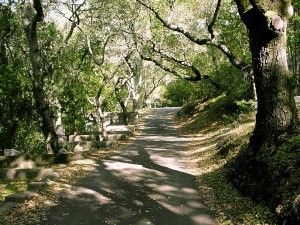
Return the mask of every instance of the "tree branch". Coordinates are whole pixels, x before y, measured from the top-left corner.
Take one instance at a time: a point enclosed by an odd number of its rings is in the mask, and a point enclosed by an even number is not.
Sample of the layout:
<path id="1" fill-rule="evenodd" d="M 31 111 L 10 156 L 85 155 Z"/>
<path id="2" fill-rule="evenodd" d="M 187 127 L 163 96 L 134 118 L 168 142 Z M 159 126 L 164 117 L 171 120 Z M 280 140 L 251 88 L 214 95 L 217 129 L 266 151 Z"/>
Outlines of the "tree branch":
<path id="1" fill-rule="evenodd" d="M 170 24 L 160 16 L 160 14 L 153 8 L 143 2 L 144 1 L 139 0 L 135 0 L 138 2 L 146 8 L 150 10 L 161 23 L 167 28 L 173 31 L 181 33 L 191 41 L 199 45 L 210 45 L 215 47 L 222 51 L 230 61 L 236 68 L 245 72 L 250 72 L 251 65 L 248 64 L 237 59 L 237 58 L 224 43 L 222 43 L 215 39 L 215 37 L 213 31 L 213 27 L 216 21 L 218 13 L 220 9 L 221 4 L 221 0 L 218 0 L 217 6 L 212 20 L 210 24 L 209 23 L 208 31 L 209 31 L 211 35 L 211 39 L 199 39 L 195 37 L 190 33 L 186 31 L 179 27 Z M 240 5 L 241 3 L 246 1 L 240 1 L 236 0 L 236 2 L 240 2 Z"/>
<path id="2" fill-rule="evenodd" d="M 148 99 L 153 92 L 154 92 L 156 88 L 160 86 L 161 81 L 163 80 L 165 76 L 163 76 L 159 78 L 155 84 L 155 80 L 157 80 L 153 78 L 152 80 L 153 86 L 149 92 L 147 94 L 146 89 L 144 95 L 144 99 Z"/>
<path id="3" fill-rule="evenodd" d="M 41 0 L 34 0 L 33 3 L 33 7 L 36 12 L 36 13 L 33 18 L 30 25 L 29 23 L 28 21 L 27 27 L 26 26 L 27 31 L 31 30 L 31 34 L 26 34 L 28 35 L 32 36 L 30 37 L 36 36 L 37 24 L 37 23 L 42 22 L 44 18 L 43 9 L 41 4 Z M 31 11 L 28 7 L 28 12 L 26 13 L 29 13 Z M 32 5 L 28 4 L 29 5 L 27 6 L 32 8 Z M 29 19 L 29 15 L 26 16 L 29 22 Z M 30 26 L 32 27 L 29 27 Z"/>
<path id="4" fill-rule="evenodd" d="M 141 58 L 142 59 L 146 61 L 149 61 L 154 63 L 155 65 L 159 67 L 163 70 L 176 76 L 182 78 L 182 76 L 176 71 L 169 68 L 165 66 L 160 62 L 153 58 L 148 57 L 144 55 L 141 53 L 139 53 Z"/>
<path id="5" fill-rule="evenodd" d="M 109 36 L 108 36 L 103 45 L 103 49 L 101 53 L 101 58 L 100 60 L 95 57 L 97 56 L 95 56 L 91 47 L 90 39 L 86 36 L 87 41 L 87 45 L 89 53 L 89 54 L 94 62 L 97 66 L 101 67 L 104 62 L 105 57 L 105 53 L 106 47 L 109 42 L 110 38 L 114 36 L 114 34 L 113 34 Z"/>
<path id="6" fill-rule="evenodd" d="M 240 70 L 244 72 L 251 73 L 249 72 L 253 69 L 252 68 L 251 64 L 248 64 L 237 59 L 233 53 L 231 51 L 226 45 L 221 43 L 217 41 L 213 41 L 210 43 L 207 44 L 215 47 L 222 51 L 227 57 L 233 66 Z"/>
<path id="7" fill-rule="evenodd" d="M 203 45 L 209 42 L 211 40 L 209 39 L 200 39 L 195 37 L 190 33 L 179 27 L 174 25 L 172 25 L 162 18 L 156 10 L 148 5 L 146 5 L 143 1 L 139 0 L 135 0 L 138 2 L 146 8 L 150 10 L 155 16 L 163 25 L 164 26 L 169 29 L 173 31 L 178 32 L 182 34 L 192 41 L 193 42 L 199 45 Z"/>
<path id="8" fill-rule="evenodd" d="M 35 18 L 36 22 L 35 20 L 36 24 L 38 22 L 42 22 L 44 17 L 43 9 L 42 7 L 41 0 L 35 0 L 33 1 L 34 5 L 34 8 L 36 12 L 36 16 L 35 14 L 36 20 Z"/>
<path id="9" fill-rule="evenodd" d="M 218 14 L 220 9 L 221 3 L 222 0 L 218 0 L 216 8 L 214 14 L 213 18 L 211 22 L 208 26 L 208 30 L 211 36 L 211 39 L 214 39 L 215 35 L 213 29 L 214 26 L 216 22 Z"/>
<path id="10" fill-rule="evenodd" d="M 155 43 L 154 42 L 150 40 L 150 41 L 152 44 L 152 50 L 157 53 L 161 55 L 163 57 L 167 59 L 175 62 L 182 66 L 186 67 L 192 70 L 192 71 L 196 76 L 194 77 L 192 77 L 182 78 L 189 81 L 199 81 L 203 79 L 209 79 L 209 76 L 207 75 L 202 76 L 200 71 L 191 63 L 177 58 L 169 54 L 163 52 L 159 49 L 157 48 Z M 152 60 L 149 60 L 155 63 L 155 64 L 164 70 L 166 69 L 166 67 L 162 65 L 163 64 L 159 62 L 152 58 L 148 57 L 145 57 Z M 212 84 L 218 88 L 220 88 L 220 85 Z M 174 74 L 174 72 L 174 70 L 172 70 L 173 72 L 169 71 L 166 71 Z M 168 67 L 167 69 L 170 70 Z M 136 42 L 135 44 L 137 45 Z"/>
<path id="11" fill-rule="evenodd" d="M 186 78 L 184 79 L 191 81 L 198 81 L 202 79 L 202 76 L 200 72 L 192 63 L 181 60 L 173 56 L 163 52 L 159 49 L 158 49 L 153 41 L 151 41 L 152 45 L 152 47 L 153 51 L 159 54 L 165 58 L 166 58 L 175 62 L 185 67 L 187 67 L 191 69 L 196 76 L 197 77 L 192 77 Z"/>
<path id="12" fill-rule="evenodd" d="M 68 33 L 68 34 L 65 39 L 64 43 L 67 44 L 73 33 L 75 28 L 79 25 L 80 21 L 79 15 L 78 12 L 83 5 L 85 5 L 86 1 L 86 0 L 83 1 L 83 2 L 76 7 L 74 11 L 72 11 L 72 15 L 68 20 L 72 22 L 71 27 Z M 77 18 L 73 20 L 70 18 Z"/>

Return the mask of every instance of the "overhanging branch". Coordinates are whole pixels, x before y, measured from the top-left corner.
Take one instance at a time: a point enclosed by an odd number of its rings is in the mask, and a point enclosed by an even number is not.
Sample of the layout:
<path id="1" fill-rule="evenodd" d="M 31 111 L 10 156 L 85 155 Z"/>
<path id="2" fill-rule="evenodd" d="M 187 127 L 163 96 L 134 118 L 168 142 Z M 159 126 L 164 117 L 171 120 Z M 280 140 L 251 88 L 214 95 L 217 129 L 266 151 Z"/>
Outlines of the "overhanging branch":
<path id="1" fill-rule="evenodd" d="M 140 57 L 144 60 L 153 62 L 155 65 L 159 67 L 163 70 L 174 75 L 175 76 L 188 81 L 193 81 L 193 82 L 202 80 L 206 79 L 209 80 L 210 83 L 218 89 L 222 88 L 221 87 L 217 82 L 212 81 L 209 75 L 204 75 L 202 76 L 199 70 L 193 66 L 194 67 L 190 67 L 196 76 L 194 77 L 183 77 L 176 71 L 170 68 L 163 65 L 162 63 L 155 59 L 150 57 L 147 57 L 143 55 L 140 52 Z"/>
<path id="2" fill-rule="evenodd" d="M 213 18 L 211 22 L 208 26 L 208 30 L 211 36 L 211 39 L 214 39 L 215 35 L 213 29 L 214 26 L 216 22 L 218 14 L 220 9 L 221 3 L 222 0 L 218 0 L 216 8 L 214 13 Z"/>
<path id="3" fill-rule="evenodd" d="M 153 8 L 143 2 L 144 1 L 139 0 L 135 0 L 138 2 L 146 8 L 150 10 L 155 16 L 163 25 L 164 26 L 169 29 L 176 32 L 183 34 L 185 36 L 193 42 L 199 45 L 203 45 L 207 44 L 210 40 L 211 39 L 200 39 L 195 37 L 190 33 L 179 27 L 171 24 L 169 23 L 161 17 L 159 13 Z"/>
<path id="4" fill-rule="evenodd" d="M 182 78 L 183 78 L 178 72 L 170 68 L 163 65 L 162 63 L 155 59 L 150 57 L 148 57 L 140 53 L 140 56 L 142 60 L 153 62 L 155 65 L 159 67 L 163 70 L 174 75 L 175 76 Z"/>
<path id="5" fill-rule="evenodd" d="M 217 48 L 222 51 L 232 64 L 234 66 L 238 69 L 244 72 L 250 73 L 251 69 L 251 65 L 247 63 L 240 61 L 231 51 L 225 44 L 217 40 L 214 34 L 213 27 L 215 25 L 217 18 L 221 5 L 221 0 L 218 0 L 217 4 L 212 21 L 211 22 L 208 26 L 208 32 L 210 33 L 211 37 L 210 39 L 201 39 L 197 38 L 194 36 L 189 32 L 177 26 L 171 24 L 161 17 L 159 13 L 153 8 L 145 3 L 141 0 L 135 0 L 138 2 L 143 6 L 152 12 L 158 20 L 162 23 L 164 27 L 173 31 L 178 32 L 182 34 L 191 41 L 199 45 L 208 45 L 213 46 Z M 244 2 L 242 1 L 235 1 L 238 2 Z"/>

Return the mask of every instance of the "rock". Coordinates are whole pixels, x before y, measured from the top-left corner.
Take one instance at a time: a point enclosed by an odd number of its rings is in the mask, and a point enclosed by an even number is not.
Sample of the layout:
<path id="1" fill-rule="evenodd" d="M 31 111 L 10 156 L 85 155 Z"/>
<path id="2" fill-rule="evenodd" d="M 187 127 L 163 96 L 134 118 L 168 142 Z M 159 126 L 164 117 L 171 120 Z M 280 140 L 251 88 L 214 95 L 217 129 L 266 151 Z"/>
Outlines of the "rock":
<path id="1" fill-rule="evenodd" d="M 16 207 L 17 203 L 13 202 L 6 202 L 0 206 L 0 216 L 3 216 L 5 214 L 14 207 Z"/>
<path id="2" fill-rule="evenodd" d="M 51 168 L 47 168 L 41 169 L 35 168 L 33 169 L 1 169 L 0 172 L 0 177 L 8 180 L 21 179 L 34 179 L 38 180 L 42 179 L 47 176 L 53 173 L 55 169 Z"/>
<path id="3" fill-rule="evenodd" d="M 27 200 L 29 200 L 33 198 L 33 197 L 38 195 L 37 193 L 28 191 L 24 191 L 26 192 L 21 192 L 23 193 L 9 195 L 5 197 L 5 202 L 10 202 L 21 203 Z"/>
<path id="4" fill-rule="evenodd" d="M 63 172 L 64 174 L 64 170 L 62 169 L 58 169 L 50 175 L 45 177 L 41 180 L 39 181 L 42 182 L 43 182 L 47 185 L 52 181 L 59 177 Z"/>
<path id="5" fill-rule="evenodd" d="M 79 141 L 77 142 L 73 142 L 69 143 L 71 144 L 75 147 L 72 147 L 73 151 L 76 152 L 82 152 L 91 150 L 95 150 L 97 149 L 110 147 L 115 142 L 113 141 Z"/>
<path id="6" fill-rule="evenodd" d="M 65 149 L 61 149 L 58 151 L 58 155 L 65 155 L 70 153 Z"/>
<path id="7" fill-rule="evenodd" d="M 20 156 L 21 154 L 21 152 L 14 149 L 4 149 L 4 156 Z"/>
<path id="8" fill-rule="evenodd" d="M 41 190 L 42 188 L 46 186 L 46 182 L 31 182 L 27 184 L 28 190 L 29 191 L 33 191 L 33 192 Z"/>
<path id="9" fill-rule="evenodd" d="M 100 135 L 78 135 L 74 137 L 73 138 L 71 134 L 70 139 L 71 140 L 72 138 L 72 141 L 100 141 Z"/>
<path id="10" fill-rule="evenodd" d="M 62 142 L 67 141 L 68 141 L 68 137 L 65 135 L 58 135 L 58 141 Z"/>

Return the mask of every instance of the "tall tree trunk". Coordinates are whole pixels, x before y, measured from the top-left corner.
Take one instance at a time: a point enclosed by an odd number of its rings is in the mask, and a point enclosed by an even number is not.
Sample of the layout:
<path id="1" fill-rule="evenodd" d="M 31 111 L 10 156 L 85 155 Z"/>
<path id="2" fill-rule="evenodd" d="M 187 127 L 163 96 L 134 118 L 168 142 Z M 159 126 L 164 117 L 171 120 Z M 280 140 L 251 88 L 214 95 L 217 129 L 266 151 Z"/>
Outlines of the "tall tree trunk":
<path id="1" fill-rule="evenodd" d="M 295 172 L 280 164 L 284 161 L 276 162 L 277 153 L 282 154 L 280 145 L 298 131 L 296 130 L 299 123 L 296 106 L 294 100 L 292 83 L 288 71 L 286 51 L 286 34 L 287 24 L 291 11 L 291 1 L 287 0 L 262 0 L 254 1 L 236 0 L 241 18 L 247 27 L 249 32 L 249 39 L 252 58 L 254 76 L 254 80 L 256 87 L 258 104 L 255 127 L 248 146 L 243 147 L 238 155 L 227 166 L 229 178 L 239 190 L 255 199 L 265 202 L 270 208 L 274 210 L 283 221 L 279 222 L 281 224 L 299 224 L 299 214 L 296 196 L 286 196 L 287 192 L 295 193 L 288 182 Z M 291 154 L 291 161 L 295 160 L 297 166 L 296 155 Z"/>
<path id="2" fill-rule="evenodd" d="M 139 102 L 137 97 L 133 97 L 132 101 L 133 105 L 133 112 L 138 112 L 139 106 Z"/>
<path id="3" fill-rule="evenodd" d="M 285 36 L 281 35 L 265 44 L 263 38 L 264 34 L 259 35 L 250 33 L 251 42 L 250 44 L 253 57 L 254 73 L 254 78 L 257 92 L 258 106 L 255 129 L 250 143 L 256 148 L 260 148 L 263 144 L 267 147 L 276 144 L 280 144 L 290 134 L 294 132 L 298 124 L 298 117 L 294 99 L 293 97 L 294 89 L 290 83 L 286 57 Z"/>
<path id="4" fill-rule="evenodd" d="M 290 79 L 287 62 L 286 47 L 286 32 L 289 15 L 288 14 L 291 6 L 280 1 L 257 1 L 256 5 L 252 5 L 252 8 L 246 12 L 240 13 L 243 20 L 249 31 L 249 35 L 250 47 L 252 55 L 254 78 L 257 94 L 258 104 L 255 129 L 250 141 L 250 143 L 255 149 L 259 149 L 279 144 L 287 137 L 294 132 L 298 124 L 298 119 L 296 107 L 293 95 L 293 88 L 291 84 Z"/>
<path id="5" fill-rule="evenodd" d="M 298 116 L 293 94 L 293 88 L 288 69 L 286 50 L 286 35 L 287 23 L 291 13 L 291 1 L 275 0 L 246 1 L 242 0 L 235 0 L 238 6 L 240 15 L 249 32 L 249 41 L 252 58 L 254 76 L 254 80 L 256 87 L 258 104 L 255 128 L 250 140 L 249 145 L 241 150 L 237 157 L 228 165 L 230 180 L 243 192 L 255 198 L 260 200 L 264 199 L 273 209 L 287 200 L 279 198 L 278 190 L 284 182 L 277 180 L 283 178 L 274 169 L 274 156 L 278 150 L 277 147 L 290 137 L 297 132 L 297 128 L 299 124 Z"/>
<path id="6" fill-rule="evenodd" d="M 43 21 L 44 16 L 43 14 L 42 5 L 40 0 L 34 0 L 33 5 L 30 3 L 28 3 L 24 22 L 26 35 L 29 48 L 31 65 L 32 65 L 33 96 L 35 100 L 37 111 L 40 116 L 42 120 L 42 131 L 45 137 L 47 145 L 47 154 L 55 154 L 59 151 L 58 136 L 55 130 L 55 116 L 49 104 L 46 100 L 46 94 L 44 88 L 44 80 L 45 72 L 42 68 L 43 63 L 40 48 L 38 43 L 37 32 L 37 24 Z M 36 12 L 34 15 L 34 10 Z M 32 18 L 32 13 L 34 16 Z"/>
<path id="7" fill-rule="evenodd" d="M 108 140 L 108 133 L 107 128 L 105 115 L 101 107 L 102 107 L 102 93 L 104 89 L 104 88 L 107 84 L 107 80 L 108 79 L 104 78 L 101 85 L 100 85 L 96 96 L 94 100 L 94 105 L 95 105 L 97 110 L 98 116 L 100 119 L 100 120 L 102 127 L 103 136 L 104 140 Z"/>
<path id="8" fill-rule="evenodd" d="M 115 89 L 116 96 L 119 104 L 120 104 L 122 111 L 124 123 L 126 125 L 128 125 L 128 114 L 126 106 L 124 101 L 121 97 L 119 91 L 120 90 Z"/>
<path id="9" fill-rule="evenodd" d="M 115 83 L 115 87 L 114 89 L 117 100 L 121 107 L 124 121 L 125 126 L 126 125 L 128 125 L 128 114 L 125 102 L 124 101 L 121 96 L 121 93 L 120 93 L 122 89 L 126 84 L 123 82 L 126 82 L 126 80 L 119 78 L 116 84 Z"/>

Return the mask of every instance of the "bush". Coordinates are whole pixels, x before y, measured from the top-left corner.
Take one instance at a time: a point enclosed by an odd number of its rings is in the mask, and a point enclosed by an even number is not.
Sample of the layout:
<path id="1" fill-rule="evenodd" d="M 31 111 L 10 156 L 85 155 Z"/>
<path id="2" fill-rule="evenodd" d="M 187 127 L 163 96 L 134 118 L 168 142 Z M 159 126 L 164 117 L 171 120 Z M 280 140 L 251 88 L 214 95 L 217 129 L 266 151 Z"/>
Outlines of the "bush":
<path id="1" fill-rule="evenodd" d="M 165 99 L 164 102 L 170 106 L 182 106 L 187 103 L 199 99 L 206 99 L 215 95 L 215 91 L 207 81 L 192 82 L 182 79 L 176 79 L 166 86 L 166 88 L 163 97 Z"/>
<path id="2" fill-rule="evenodd" d="M 15 146 L 14 148 L 20 151 L 24 154 L 29 155 L 41 155 L 46 153 L 46 146 L 43 134 L 40 132 L 40 128 L 37 124 L 33 124 L 28 126 L 24 126 L 24 124 L 21 124 L 20 127 L 17 132 Z"/>
<path id="3" fill-rule="evenodd" d="M 255 110 L 255 102 L 253 100 L 249 100 L 247 101 L 243 99 L 244 100 L 237 101 L 235 102 L 240 112 L 244 114 L 251 112 Z"/>

